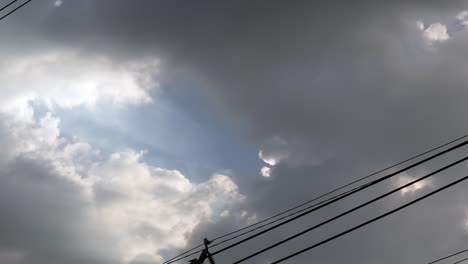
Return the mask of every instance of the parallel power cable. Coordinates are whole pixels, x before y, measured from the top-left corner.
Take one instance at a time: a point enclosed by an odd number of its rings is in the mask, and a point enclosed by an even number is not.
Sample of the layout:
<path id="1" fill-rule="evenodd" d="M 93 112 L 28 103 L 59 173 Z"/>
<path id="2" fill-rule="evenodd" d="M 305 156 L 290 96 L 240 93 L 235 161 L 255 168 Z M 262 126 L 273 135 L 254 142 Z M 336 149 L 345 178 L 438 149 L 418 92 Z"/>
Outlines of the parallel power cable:
<path id="1" fill-rule="evenodd" d="M 340 233 L 322 241 L 289 255 L 269 264 L 275 264 L 283 262 L 298 255 L 327 243 L 340 237 L 350 233 L 372 223 L 377 221 L 405 208 L 410 206 L 418 202 L 436 194 L 442 191 L 462 182 L 468 179 L 468 175 L 464 177 L 444 186 L 429 193 L 416 199 L 401 206 L 381 215 L 356 226 Z"/>
<path id="2" fill-rule="evenodd" d="M 212 253 L 212 255 L 216 255 L 226 250 L 259 236 L 270 231 L 286 224 L 302 217 L 315 211 L 347 197 L 353 194 L 368 188 L 392 177 L 426 162 L 440 156 L 459 148 L 468 144 L 468 140 L 458 144 L 438 153 L 432 155 L 424 159 L 403 168 L 387 175 L 379 178 L 358 188 L 357 189 L 346 194 L 340 196 L 332 200 L 322 204 L 285 221 L 268 228 L 260 232 L 243 239 L 230 245 L 223 248 Z"/>
<path id="3" fill-rule="evenodd" d="M 221 241 L 217 243 L 212 245 L 211 248 L 225 243 L 252 232 L 284 219 L 297 214 L 308 209 L 312 207 L 319 206 L 319 205 L 337 198 L 348 193 L 357 189 L 361 187 L 358 187 L 351 190 L 336 196 L 328 198 L 325 200 L 313 205 L 287 215 L 273 221 L 266 224 L 261 225 L 251 230 L 247 231 L 235 236 Z M 189 254 L 187 255 L 172 259 L 167 261 L 166 264 L 171 264 L 183 259 L 193 256 L 194 256 L 201 252 L 201 250 Z"/>
<path id="4" fill-rule="evenodd" d="M 361 187 L 357 187 L 350 190 L 339 195 L 328 198 L 322 201 L 292 213 L 286 215 L 272 221 L 266 224 L 261 225 L 255 228 L 248 231 L 243 232 L 235 236 L 221 241 L 211 246 L 212 247 L 218 246 L 225 243 L 240 237 L 257 230 L 268 226 L 274 223 L 278 222 L 282 220 L 298 214 L 307 210 L 311 208 L 315 207 L 344 195 L 345 195 Z"/>
<path id="5" fill-rule="evenodd" d="M 218 254 L 226 250 L 236 246 L 270 231 L 304 216 L 345 198 L 364 189 L 368 188 L 394 176 L 400 173 L 415 167 L 428 161 L 452 151 L 463 146 L 468 144 L 468 140 L 458 144 L 447 149 L 432 155 L 424 159 L 410 165 L 404 168 L 377 179 L 369 183 L 363 185 L 350 191 L 340 194 L 334 197 L 328 201 L 317 206 L 309 210 L 291 218 L 259 232 L 232 244 L 212 253 L 212 255 Z M 173 263 L 182 259 L 195 255 L 202 251 L 198 251 L 193 253 L 174 259 L 165 263 L 169 264 Z M 217 246 L 216 244 L 211 247 Z"/>
<path id="6" fill-rule="evenodd" d="M 6 18 L 12 14 L 17 11 L 24 6 L 32 1 L 33 0 L 27 0 L 27 1 L 18 6 L 9 12 L 4 15 L 0 17 L 0 21 Z M 9 3 L 8 6 L 12 4 L 13 3 Z"/>
<path id="7" fill-rule="evenodd" d="M 391 169 L 400 165 L 418 158 L 423 156 L 427 154 L 445 147 L 451 144 L 461 140 L 468 137 L 468 134 L 467 134 L 435 147 L 416 155 L 382 169 L 346 184 L 298 205 L 255 223 L 231 232 L 215 238 L 211 241 L 215 241 L 240 232 L 250 228 L 261 224 L 285 214 L 311 203 L 336 192 L 376 175 L 387 170 Z M 177 261 L 197 254 L 203 250 L 201 250 L 191 253 L 193 251 L 204 246 L 204 244 L 200 244 L 196 246 L 186 251 L 185 251 L 174 257 L 165 261 L 163 264 L 168 264 L 173 263 Z M 277 222 L 276 220 L 270 223 L 262 225 L 259 227 L 247 232 L 243 232 L 242 235 L 252 232 L 271 224 Z M 308 207 L 306 209 L 319 205 L 331 199 L 328 199 Z M 221 242 L 213 245 L 212 247 L 226 242 L 231 240 L 225 240 Z M 340 196 L 330 197 L 333 199 Z M 282 219 L 291 216 L 289 215 L 280 219 Z M 233 239 L 239 237 L 240 235 L 233 238 Z M 347 194 L 345 193 L 339 194 L 341 195 Z M 301 213 L 304 210 L 300 210 Z M 350 190 L 353 191 L 354 189 Z"/>
<path id="8" fill-rule="evenodd" d="M 468 258 L 463 258 L 465 259 L 462 259 L 451 264 L 457 264 L 468 260 Z"/>
<path id="9" fill-rule="evenodd" d="M 298 237 L 327 224 L 334 221 L 355 211 L 366 206 L 393 194 L 402 190 L 416 183 L 426 179 L 432 176 L 456 165 L 468 160 L 468 156 L 450 164 L 419 178 L 399 187 L 377 197 L 359 205 L 340 214 L 322 222 L 311 227 L 294 235 L 280 241 L 250 255 L 239 260 L 234 262 L 233 264 L 237 264 L 245 261 L 267 251 Z"/>
<path id="10" fill-rule="evenodd" d="M 467 249 L 460 251 L 450 255 L 437 259 L 426 264 L 433 264 L 447 259 L 458 255 L 463 253 L 468 252 L 468 249 Z"/>
<path id="11" fill-rule="evenodd" d="M 264 224 L 260 225 L 259 224 L 264 222 L 267 220 L 271 220 L 273 217 L 263 220 L 252 225 L 238 230 L 227 235 L 222 236 L 212 241 L 216 241 L 222 238 L 234 234 L 253 226 L 257 224 L 258 226 L 252 229 L 243 232 L 237 235 L 221 241 L 212 245 L 211 247 L 215 247 L 228 242 L 245 235 L 280 221 L 287 218 L 295 215 L 311 208 L 332 200 L 342 195 L 344 195 L 359 188 L 359 186 L 350 190 L 340 194 L 336 196 L 331 197 L 317 203 L 304 208 L 276 219 Z M 179 260 L 193 256 L 201 252 L 201 250 L 194 252 L 190 252 L 200 247 L 201 246 L 197 246 L 177 256 L 170 259 L 162 264 L 170 264 L 179 261 Z M 279 214 L 275 216 L 282 216 Z M 289 212 L 289 210 L 284 212 Z"/>
<path id="12" fill-rule="evenodd" d="M 13 4 L 19 0 L 14 0 L 12 1 L 1 8 L 0 7 L 0 12 L 1 12 Z"/>

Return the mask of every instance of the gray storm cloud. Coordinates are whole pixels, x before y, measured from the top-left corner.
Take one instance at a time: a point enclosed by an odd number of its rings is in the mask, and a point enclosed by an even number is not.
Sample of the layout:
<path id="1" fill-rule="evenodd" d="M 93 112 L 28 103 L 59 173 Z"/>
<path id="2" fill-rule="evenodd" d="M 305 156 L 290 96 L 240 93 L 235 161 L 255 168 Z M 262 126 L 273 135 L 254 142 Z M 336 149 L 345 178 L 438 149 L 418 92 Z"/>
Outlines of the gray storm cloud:
<path id="1" fill-rule="evenodd" d="M 246 133 L 245 141 L 262 147 L 269 158 L 280 157 L 286 162 L 275 163 L 267 180 L 246 175 L 237 177 L 239 186 L 246 196 L 248 209 L 262 218 L 365 173 L 406 157 L 445 140 L 468 132 L 467 117 L 468 82 L 466 53 L 468 37 L 463 27 L 454 33 L 453 24 L 468 6 L 464 1 L 287 1 L 149 1 L 100 0 L 96 1 L 63 1 L 59 8 L 44 7 L 39 1 L 22 16 L 14 17 L 6 27 L 7 32 L 26 32 L 42 49 L 72 47 L 89 56 L 105 55 L 122 62 L 154 56 L 160 59 L 163 73 L 184 69 L 191 73 L 190 77 L 204 89 L 225 113 L 225 118 L 240 125 Z M 391 263 L 400 262 L 423 263 L 433 255 L 442 254 L 467 242 L 463 187 L 454 192 L 429 201 L 416 209 L 394 217 L 357 234 L 316 251 L 290 263 L 309 263 L 313 260 L 322 263 Z M 408 195 L 373 207 L 363 213 L 258 259 L 258 263 L 273 259 L 318 240 L 328 234 L 392 207 Z M 237 221 L 226 219 L 217 222 L 200 223 L 189 240 L 195 243 L 204 237 L 231 230 L 239 225 Z M 266 245 L 317 220 L 308 218 L 295 226 L 265 238 L 255 245 Z M 220 257 L 220 262 L 237 259 L 250 249 L 243 248 Z M 281 148 L 269 145 L 272 138 L 279 138 L 291 144 L 282 144 Z M 18 48 L 31 52 L 36 48 L 23 42 Z M 334 208 L 337 210 L 354 201 L 368 197 L 364 196 Z M 317 218 L 336 212 L 331 209 Z"/>

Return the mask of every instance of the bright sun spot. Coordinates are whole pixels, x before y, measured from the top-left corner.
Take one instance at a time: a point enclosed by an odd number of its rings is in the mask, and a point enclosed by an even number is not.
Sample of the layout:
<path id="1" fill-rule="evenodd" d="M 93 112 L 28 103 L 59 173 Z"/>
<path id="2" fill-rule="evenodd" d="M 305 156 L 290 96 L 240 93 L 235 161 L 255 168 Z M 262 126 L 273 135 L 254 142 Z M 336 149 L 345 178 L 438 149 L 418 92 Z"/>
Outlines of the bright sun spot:
<path id="1" fill-rule="evenodd" d="M 425 188 L 433 186 L 431 182 L 427 180 L 423 180 L 415 183 L 401 190 L 401 194 L 404 195 L 409 193 L 413 193 L 419 190 Z M 415 178 L 406 175 L 398 178 L 397 183 L 398 186 L 401 186 L 415 180 Z"/>
<path id="2" fill-rule="evenodd" d="M 262 167 L 262 168 L 260 172 L 262 176 L 266 177 L 270 177 L 271 175 L 271 168 L 266 166 Z"/>
<path id="3" fill-rule="evenodd" d="M 54 6 L 56 7 L 60 7 L 63 3 L 63 1 L 61 0 L 57 0 L 54 2 Z"/>

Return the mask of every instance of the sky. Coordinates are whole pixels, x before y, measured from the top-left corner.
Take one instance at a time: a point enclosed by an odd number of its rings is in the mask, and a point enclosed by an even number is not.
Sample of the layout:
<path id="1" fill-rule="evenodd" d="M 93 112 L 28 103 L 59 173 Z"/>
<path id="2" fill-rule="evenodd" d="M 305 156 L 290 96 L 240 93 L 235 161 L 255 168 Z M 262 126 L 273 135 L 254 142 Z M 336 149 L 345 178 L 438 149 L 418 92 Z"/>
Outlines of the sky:
<path id="1" fill-rule="evenodd" d="M 220 1 L 208 0 L 35 0 L 0 23 L 0 146 L 0 264 L 157 264 L 201 242 L 204 237 L 212 238 L 261 220 L 353 180 L 467 133 L 468 99 L 468 2 L 459 0 L 354 1 L 332 0 L 291 1 L 261 0 Z M 284 263 L 360 263 L 365 264 L 424 263 L 466 248 L 468 241 L 468 197 L 464 183 L 403 211 Z M 466 175 L 467 165 L 461 164 L 298 239 L 260 255 L 247 263 L 269 263 L 380 214 Z M 216 256 L 218 263 L 230 263 L 327 218 L 464 156 L 467 150 L 463 148 L 442 158 L 406 172 L 378 186 Z"/>

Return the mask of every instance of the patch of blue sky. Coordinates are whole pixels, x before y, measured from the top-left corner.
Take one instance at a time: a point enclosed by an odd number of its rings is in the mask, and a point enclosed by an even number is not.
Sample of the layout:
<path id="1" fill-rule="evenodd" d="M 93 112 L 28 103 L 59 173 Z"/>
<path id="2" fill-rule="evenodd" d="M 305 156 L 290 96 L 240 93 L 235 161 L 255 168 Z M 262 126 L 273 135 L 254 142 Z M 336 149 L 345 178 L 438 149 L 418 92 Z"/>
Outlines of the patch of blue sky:
<path id="1" fill-rule="evenodd" d="M 142 105 L 119 105 L 110 103 L 100 103 L 93 107 L 80 107 L 69 109 L 55 109 L 54 114 L 58 116 L 61 121 L 60 125 L 62 136 L 70 139 L 75 138 L 99 147 L 103 155 L 128 148 L 147 151 L 144 160 L 155 166 L 171 169 L 178 169 L 194 181 L 203 181 L 213 173 L 231 169 L 235 174 L 257 174 L 262 164 L 258 158 L 258 146 L 252 145 L 243 141 L 236 126 L 227 121 L 206 94 L 202 94 L 200 89 L 177 89 L 182 85 L 188 85 L 182 82 L 161 83 L 162 92 L 155 96 L 153 103 Z"/>

